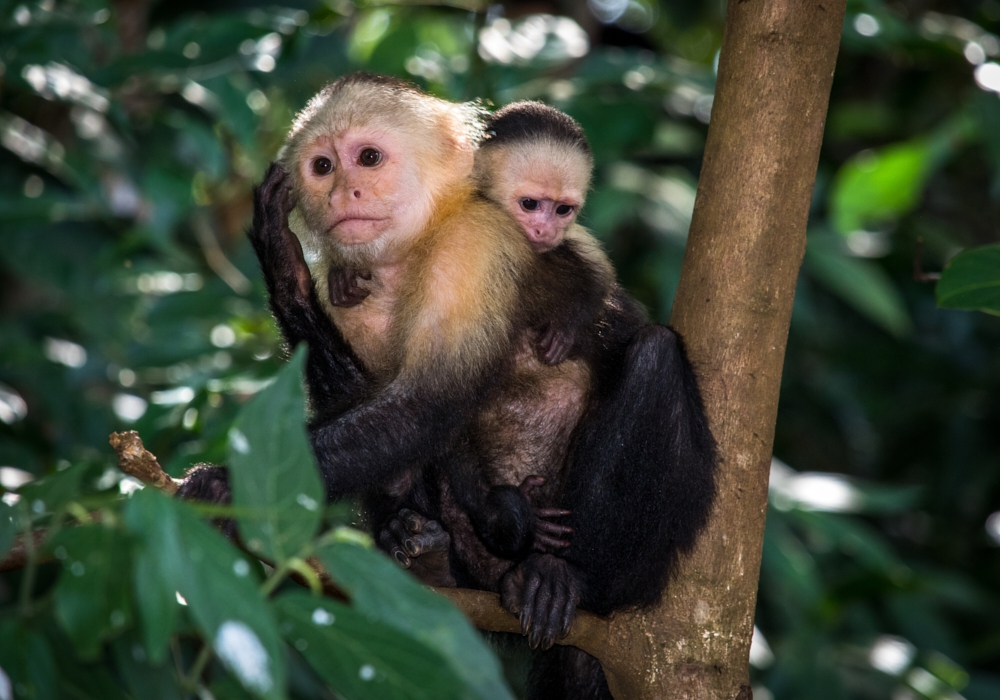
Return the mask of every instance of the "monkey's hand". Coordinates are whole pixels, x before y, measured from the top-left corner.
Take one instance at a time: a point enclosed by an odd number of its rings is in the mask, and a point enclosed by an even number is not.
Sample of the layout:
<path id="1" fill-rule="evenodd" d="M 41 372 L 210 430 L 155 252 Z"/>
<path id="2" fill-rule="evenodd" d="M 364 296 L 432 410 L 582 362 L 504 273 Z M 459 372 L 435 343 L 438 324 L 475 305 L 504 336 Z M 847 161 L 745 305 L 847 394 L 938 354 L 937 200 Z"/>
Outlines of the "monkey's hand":
<path id="1" fill-rule="evenodd" d="M 539 360 L 547 365 L 552 366 L 558 365 L 567 359 L 575 343 L 575 335 L 571 330 L 557 327 L 549 322 L 540 330 L 536 342 L 536 352 Z"/>
<path id="2" fill-rule="evenodd" d="M 186 474 L 177 491 L 176 496 L 185 500 L 198 501 L 219 505 L 227 505 L 231 503 L 231 493 L 228 481 L 228 474 L 225 467 L 205 464 L 198 464 L 191 468 Z M 237 535 L 235 523 L 232 519 L 217 518 L 212 522 L 230 539 L 235 539 Z"/>
<path id="3" fill-rule="evenodd" d="M 552 553 L 570 546 L 567 538 L 574 532 L 571 527 L 551 522 L 547 519 L 563 517 L 570 515 L 572 511 L 558 508 L 534 508 L 535 523 L 533 547 L 537 552 Z M 532 475 L 525 478 L 518 488 L 530 503 L 529 492 L 534 488 L 542 485 L 547 481 L 543 476 Z"/>
<path id="4" fill-rule="evenodd" d="M 404 508 L 381 529 L 377 536 L 379 546 L 426 585 L 444 587 L 453 587 L 457 584 L 451 572 L 450 559 L 451 537 L 437 521 L 430 520 L 415 512 Z"/>
<path id="5" fill-rule="evenodd" d="M 358 278 L 370 281 L 372 274 L 368 271 L 360 271 L 351 267 L 345 267 L 341 268 L 331 267 L 328 274 L 328 285 L 330 302 L 335 307 L 349 308 L 359 304 L 370 295 L 370 291 L 361 287 L 357 283 Z"/>
<path id="6" fill-rule="evenodd" d="M 252 224 L 248 234 L 259 259 L 272 302 L 280 310 L 289 311 L 289 303 L 308 304 L 313 287 L 313 281 L 299 241 L 288 225 L 288 217 L 295 204 L 286 172 L 280 163 L 274 162 L 269 167 L 261 184 L 254 191 L 254 208 Z"/>
<path id="7" fill-rule="evenodd" d="M 550 554 L 532 554 L 507 573 L 501 583 L 501 604 L 510 613 L 519 616 L 522 634 L 528 636 L 529 646 L 533 649 L 548 649 L 559 639 L 568 635 L 583 589 L 580 574 L 565 560 Z"/>

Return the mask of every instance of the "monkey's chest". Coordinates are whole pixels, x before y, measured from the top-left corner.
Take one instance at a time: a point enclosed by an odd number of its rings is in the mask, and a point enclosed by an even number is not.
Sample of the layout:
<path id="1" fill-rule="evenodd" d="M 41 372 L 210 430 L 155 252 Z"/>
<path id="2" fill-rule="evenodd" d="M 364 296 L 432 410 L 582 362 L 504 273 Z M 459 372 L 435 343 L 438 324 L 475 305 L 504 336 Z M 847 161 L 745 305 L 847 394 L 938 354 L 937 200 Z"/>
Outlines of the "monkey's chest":
<path id="1" fill-rule="evenodd" d="M 390 371 L 393 365 L 393 354 L 391 334 L 392 305 L 381 300 L 368 298 L 357 306 L 346 308 L 332 308 L 332 317 L 335 324 L 365 367 L 377 374 Z"/>
<path id="2" fill-rule="evenodd" d="M 561 490 L 564 464 L 573 432 L 585 409 L 591 381 L 589 368 L 582 361 L 570 360 L 554 367 L 542 365 L 533 354 L 518 357 L 512 380 L 481 414 L 476 429 L 479 444 L 484 446 L 485 479 L 493 484 L 519 484 L 529 475 L 542 475 L 549 481 L 545 486 L 536 490 L 536 506 L 553 505 Z"/>

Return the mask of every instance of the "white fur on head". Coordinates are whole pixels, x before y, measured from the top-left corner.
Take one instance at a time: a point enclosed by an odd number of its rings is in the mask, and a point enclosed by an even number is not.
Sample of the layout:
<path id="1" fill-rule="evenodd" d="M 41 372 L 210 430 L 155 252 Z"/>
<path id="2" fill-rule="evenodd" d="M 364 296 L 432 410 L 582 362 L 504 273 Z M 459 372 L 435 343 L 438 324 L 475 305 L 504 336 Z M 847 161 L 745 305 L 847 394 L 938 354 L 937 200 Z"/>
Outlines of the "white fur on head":
<path id="1" fill-rule="evenodd" d="M 295 119 L 278 157 L 287 170 L 292 187 L 297 193 L 303 190 L 299 165 L 306 149 L 318 138 L 340 135 L 353 128 L 372 127 L 400 134 L 400 140 L 413 150 L 407 154 L 419 167 L 422 206 L 429 217 L 439 197 L 455 184 L 468 176 L 476 146 L 482 135 L 482 108 L 475 103 L 455 104 L 424 93 L 411 84 L 387 76 L 359 73 L 346 76 L 332 83 L 311 99 Z M 306 212 L 297 210 L 291 218 L 292 228 L 307 245 L 321 251 L 328 259 L 360 267 L 380 257 L 390 245 L 401 242 L 380 237 L 367 243 L 345 246 L 313 230 Z"/>
<path id="2" fill-rule="evenodd" d="M 544 196 L 556 200 L 571 200 L 576 202 L 578 207 L 582 208 L 590 185 L 593 163 L 591 155 L 581 149 L 545 136 L 498 146 L 483 146 L 476 155 L 474 175 L 481 189 L 486 196 L 505 206 L 512 195 L 540 197 Z"/>

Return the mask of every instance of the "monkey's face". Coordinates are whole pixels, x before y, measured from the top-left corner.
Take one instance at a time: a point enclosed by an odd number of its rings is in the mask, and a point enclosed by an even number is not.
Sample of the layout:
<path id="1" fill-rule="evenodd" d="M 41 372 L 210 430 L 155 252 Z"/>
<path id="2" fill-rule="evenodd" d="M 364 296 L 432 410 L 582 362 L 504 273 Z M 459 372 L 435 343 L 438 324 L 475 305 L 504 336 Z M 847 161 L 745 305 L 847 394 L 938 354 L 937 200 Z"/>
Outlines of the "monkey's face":
<path id="1" fill-rule="evenodd" d="M 343 246 L 359 246 L 383 239 L 396 241 L 415 235 L 426 225 L 430 208 L 428 188 L 421 184 L 418 154 L 412 145 L 405 149 L 403 133 L 374 125 L 350 127 L 336 133 L 322 134 L 304 145 L 297 165 L 302 189 L 298 202 L 302 215 L 313 232 Z"/>
<path id="2" fill-rule="evenodd" d="M 510 212 L 520 225 L 533 249 L 542 253 L 563 242 L 567 228 L 574 223 L 586 197 L 591 170 L 590 156 L 570 146 L 542 140 L 480 150 L 476 157 L 477 173 L 488 197 Z"/>
<path id="3" fill-rule="evenodd" d="M 556 246 L 562 242 L 567 228 L 575 221 L 580 204 L 576 198 L 563 196 L 557 189 L 533 183 L 528 183 L 516 188 L 507 203 L 507 207 L 521 226 L 529 242 L 536 251 L 543 252 Z"/>

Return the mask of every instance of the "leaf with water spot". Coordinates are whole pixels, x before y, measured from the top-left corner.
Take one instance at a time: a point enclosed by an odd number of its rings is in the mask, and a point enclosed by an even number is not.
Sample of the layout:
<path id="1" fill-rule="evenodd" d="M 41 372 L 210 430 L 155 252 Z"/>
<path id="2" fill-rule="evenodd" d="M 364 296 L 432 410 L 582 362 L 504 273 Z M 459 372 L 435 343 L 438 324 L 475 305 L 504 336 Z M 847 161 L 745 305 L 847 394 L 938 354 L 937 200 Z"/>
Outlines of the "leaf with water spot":
<path id="1" fill-rule="evenodd" d="M 402 634 L 396 629 L 339 603 L 304 593 L 294 592 L 281 596 L 276 602 L 285 641 L 297 650 L 336 692 L 349 700 L 458 700 L 465 697 L 463 682 L 440 655 L 430 647 Z"/>
<path id="2" fill-rule="evenodd" d="M 305 402 L 302 385 L 302 374 L 307 350 L 302 346 L 272 384 L 255 396 L 240 413 L 230 434 L 229 461 L 233 500 L 239 514 L 237 520 L 242 537 L 251 549 L 279 563 L 298 554 L 301 548 L 312 539 L 318 528 L 325 496 L 317 468 L 313 459 L 305 429 Z"/>

